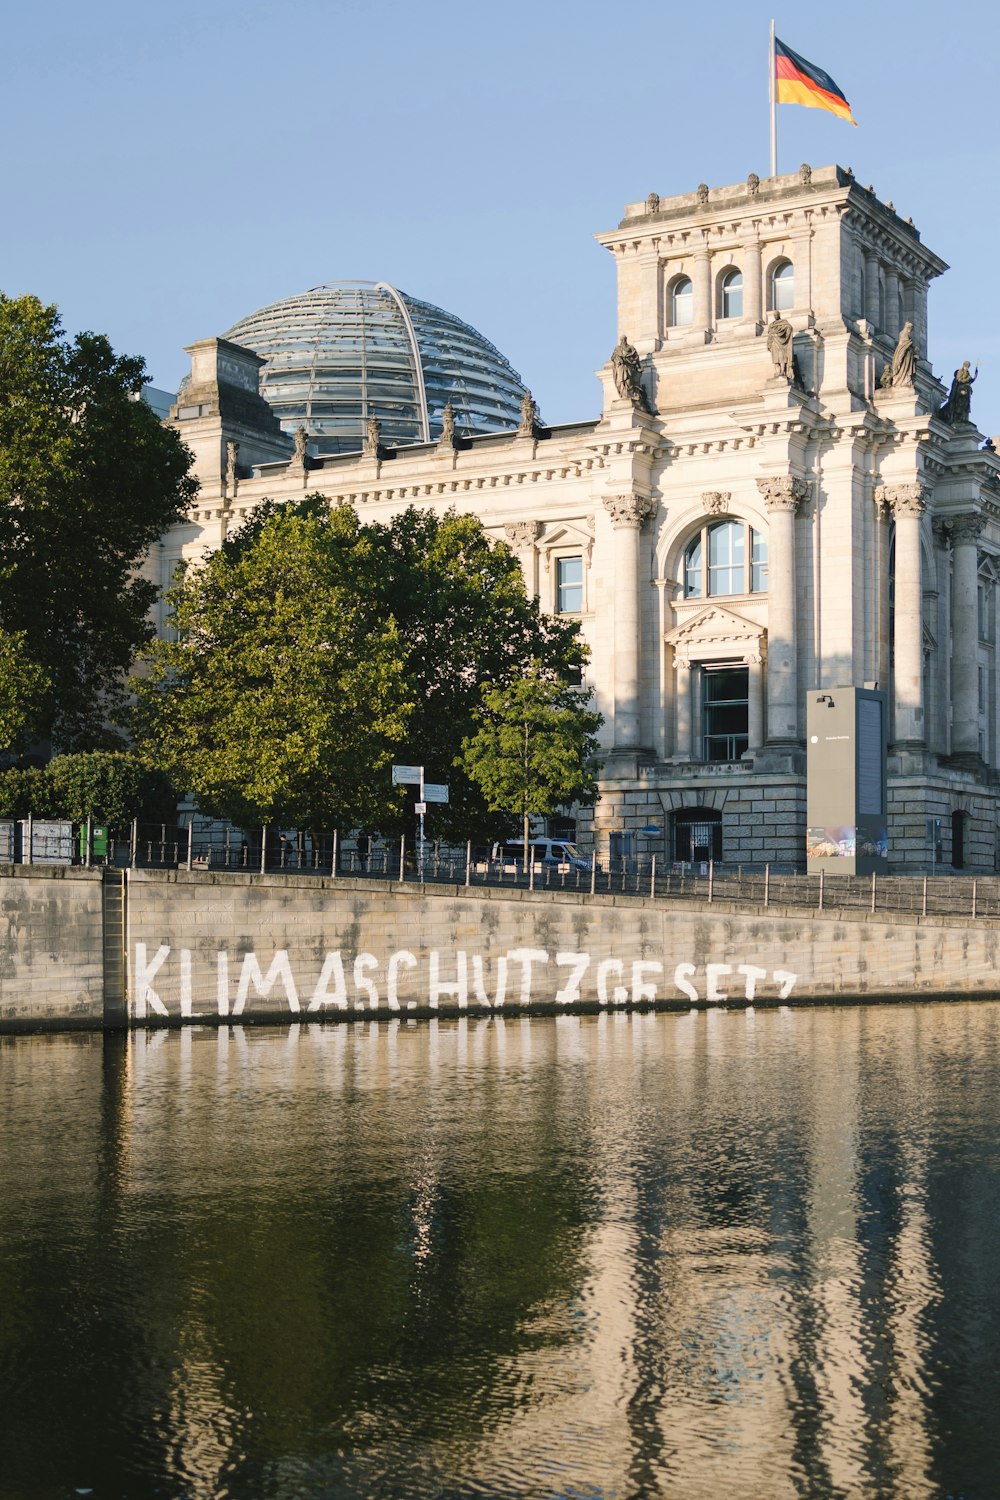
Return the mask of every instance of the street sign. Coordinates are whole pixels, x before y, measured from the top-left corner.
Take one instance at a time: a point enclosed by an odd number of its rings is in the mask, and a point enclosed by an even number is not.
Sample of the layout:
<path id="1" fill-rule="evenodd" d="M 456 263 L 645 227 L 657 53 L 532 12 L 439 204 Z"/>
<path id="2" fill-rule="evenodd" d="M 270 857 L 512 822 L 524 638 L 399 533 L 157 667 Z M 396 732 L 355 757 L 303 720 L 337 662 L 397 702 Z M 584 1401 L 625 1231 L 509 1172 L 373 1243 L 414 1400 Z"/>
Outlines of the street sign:
<path id="1" fill-rule="evenodd" d="M 447 785 L 443 784 L 437 784 L 425 783 L 424 788 L 424 795 L 426 802 L 443 803 L 449 803 L 449 789 Z"/>
<path id="2" fill-rule="evenodd" d="M 414 809 L 416 814 L 422 816 L 426 814 L 427 808 L 426 802 L 417 802 Z"/>
<path id="3" fill-rule="evenodd" d="M 416 766 L 392 765 L 392 785 L 419 785 L 422 779 L 422 767 Z"/>

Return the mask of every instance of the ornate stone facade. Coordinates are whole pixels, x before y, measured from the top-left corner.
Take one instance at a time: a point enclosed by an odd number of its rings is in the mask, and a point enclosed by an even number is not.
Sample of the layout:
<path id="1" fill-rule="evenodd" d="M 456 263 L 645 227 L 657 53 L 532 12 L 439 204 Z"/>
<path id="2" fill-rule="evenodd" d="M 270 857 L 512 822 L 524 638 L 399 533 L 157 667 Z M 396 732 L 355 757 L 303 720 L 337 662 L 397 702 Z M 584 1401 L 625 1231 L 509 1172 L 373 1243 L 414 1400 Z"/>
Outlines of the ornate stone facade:
<path id="1" fill-rule="evenodd" d="M 601 801 L 578 819 L 580 840 L 608 851 L 690 859 L 695 846 L 727 861 L 803 868 L 805 855 L 805 697 L 811 690 L 878 682 L 890 706 L 889 848 L 891 869 L 993 869 L 997 862 L 998 772 L 1000 768 L 1000 460 L 970 423 L 942 419 L 946 390 L 928 360 L 927 286 L 947 268 L 912 228 L 841 167 L 803 167 L 792 174 L 629 203 L 617 228 L 597 236 L 617 266 L 619 353 L 601 371 L 601 415 L 593 421 L 538 428 L 527 400 L 509 438 L 464 436 L 453 446 L 385 449 L 371 432 L 363 454 L 309 460 L 308 488 L 380 521 L 411 505 L 475 514 L 515 551 L 543 610 L 573 609 L 592 652 L 585 678 L 604 717 Z M 255 390 L 259 360 L 229 343 L 209 339 L 192 347 L 194 399 L 172 417 L 196 453 L 202 488 L 192 520 L 166 536 L 154 560 L 155 582 L 168 582 L 178 559 L 202 557 L 262 499 L 299 499 L 305 481 Z M 766 332 L 777 306 L 791 327 L 796 381 L 776 380 Z M 226 471 L 227 441 L 241 444 L 238 491 Z M 742 278 L 740 300 L 728 293 L 733 270 Z"/>

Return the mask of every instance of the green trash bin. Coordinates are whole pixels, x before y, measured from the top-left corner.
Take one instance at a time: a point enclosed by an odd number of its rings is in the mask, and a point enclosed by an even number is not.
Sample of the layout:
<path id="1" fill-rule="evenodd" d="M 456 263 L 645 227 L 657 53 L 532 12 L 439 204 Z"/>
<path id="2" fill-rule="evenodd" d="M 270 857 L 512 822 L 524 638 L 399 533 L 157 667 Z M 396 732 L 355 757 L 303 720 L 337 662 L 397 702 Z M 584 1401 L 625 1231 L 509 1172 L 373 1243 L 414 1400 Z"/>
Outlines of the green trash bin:
<path id="1" fill-rule="evenodd" d="M 91 835 L 91 858 L 99 860 L 107 858 L 109 847 L 109 825 L 100 823 L 92 823 L 90 827 Z M 83 822 L 79 827 L 78 836 L 78 850 L 81 863 L 85 863 L 87 856 L 87 823 Z"/>

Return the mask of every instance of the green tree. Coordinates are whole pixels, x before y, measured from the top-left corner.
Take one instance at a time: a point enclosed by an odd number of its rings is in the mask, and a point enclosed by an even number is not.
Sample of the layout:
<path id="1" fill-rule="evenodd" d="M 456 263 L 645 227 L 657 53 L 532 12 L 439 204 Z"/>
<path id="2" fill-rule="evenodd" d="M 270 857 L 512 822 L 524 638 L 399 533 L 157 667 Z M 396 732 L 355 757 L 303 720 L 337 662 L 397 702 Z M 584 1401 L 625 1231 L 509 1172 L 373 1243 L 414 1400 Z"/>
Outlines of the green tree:
<path id="1" fill-rule="evenodd" d="M 449 783 L 450 802 L 433 808 L 431 827 L 434 835 L 458 839 L 497 834 L 510 828 L 507 816 L 490 818 L 491 806 L 456 756 L 465 738 L 473 733 L 484 682 L 498 689 L 521 678 L 536 660 L 554 680 L 576 679 L 589 654 L 576 621 L 545 615 L 526 593 L 521 565 L 508 546 L 492 541 L 477 518 L 452 512 L 441 515 L 411 507 L 385 525 L 371 524 L 363 528 L 375 559 L 374 582 L 384 611 L 395 618 L 406 653 L 406 670 L 415 707 L 406 738 L 406 761 L 424 765 L 427 780 Z M 399 832 L 405 825 L 400 817 L 382 824 L 385 831 Z"/>
<path id="2" fill-rule="evenodd" d="M 528 863 L 529 817 L 552 814 L 560 805 L 576 802 L 593 806 L 598 794 L 592 768 L 598 751 L 596 733 L 604 719 L 586 706 L 589 699 L 553 677 L 536 660 L 527 674 L 501 687 L 486 686 L 477 714 L 478 730 L 463 742 L 460 761 L 467 774 L 481 789 L 490 808 L 521 816 L 525 867 Z"/>
<path id="3" fill-rule="evenodd" d="M 51 735 L 64 749 L 92 747 L 107 739 L 107 722 L 123 708 L 125 676 L 137 649 L 151 637 L 148 613 L 157 588 L 137 572 L 150 545 L 185 512 L 197 486 L 189 472 L 193 458 L 175 432 L 164 427 L 139 396 L 146 379 L 143 360 L 116 355 L 105 337 L 86 332 L 66 340 L 56 309 L 31 296 L 10 298 L 0 293 L 0 627 L 24 645 L 17 648 L 46 674 L 48 688 L 31 712 L 29 728 L 38 736 Z"/>
<path id="4" fill-rule="evenodd" d="M 136 723 L 143 755 L 196 797 L 201 808 L 247 827 L 267 823 L 317 829 L 376 824 L 386 798 L 392 757 L 402 742 L 412 707 L 397 627 L 385 614 L 371 580 L 372 557 L 354 511 L 308 503 L 292 507 L 267 507 L 199 568 L 188 570 L 168 596 L 175 639 L 154 644 L 148 677 L 136 679 Z"/>
<path id="5" fill-rule="evenodd" d="M 46 695 L 51 685 L 49 674 L 27 654 L 27 639 L 25 631 L 9 633 L 0 628 L 0 753 L 6 753 L 18 748 L 38 718 Z"/>

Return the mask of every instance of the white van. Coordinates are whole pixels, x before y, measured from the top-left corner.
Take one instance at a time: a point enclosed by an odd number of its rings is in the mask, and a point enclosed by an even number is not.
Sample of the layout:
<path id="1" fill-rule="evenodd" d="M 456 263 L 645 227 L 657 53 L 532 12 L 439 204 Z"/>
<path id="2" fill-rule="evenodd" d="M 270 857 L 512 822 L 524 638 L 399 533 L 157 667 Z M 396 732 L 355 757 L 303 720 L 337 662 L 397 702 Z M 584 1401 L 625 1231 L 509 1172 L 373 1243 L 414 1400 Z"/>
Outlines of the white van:
<path id="1" fill-rule="evenodd" d="M 545 837 L 532 837 L 529 841 L 529 854 L 536 871 L 548 871 L 565 873 L 590 870 L 590 860 L 582 854 L 574 843 L 563 839 L 553 839 Z M 504 844 L 494 844 L 492 852 L 493 862 L 501 863 L 504 871 L 522 872 L 524 849 L 523 840 L 509 840 Z"/>

